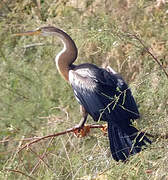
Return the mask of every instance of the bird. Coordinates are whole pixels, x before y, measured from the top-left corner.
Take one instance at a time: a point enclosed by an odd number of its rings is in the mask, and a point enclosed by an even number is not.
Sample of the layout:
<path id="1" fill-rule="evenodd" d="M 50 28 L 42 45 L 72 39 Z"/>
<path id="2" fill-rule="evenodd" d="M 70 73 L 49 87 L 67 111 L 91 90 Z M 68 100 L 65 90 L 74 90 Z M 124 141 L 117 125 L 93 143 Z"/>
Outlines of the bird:
<path id="1" fill-rule="evenodd" d="M 80 122 L 78 125 L 79 128 L 83 128 L 89 114 L 92 117 L 94 121 L 105 121 L 107 124 L 108 136 L 110 148 L 112 156 L 115 161 L 127 161 L 129 157 L 134 155 L 140 152 L 147 144 L 151 144 L 151 140 L 146 136 L 144 132 L 140 131 L 136 128 L 133 125 L 134 120 L 139 119 L 140 115 L 137 105 L 130 89 L 127 84 L 121 76 L 121 75 L 114 70 L 109 66 L 105 68 L 99 67 L 94 64 L 89 63 L 85 63 L 77 65 L 74 63 L 77 58 L 78 54 L 78 50 L 76 44 L 68 34 L 63 30 L 53 26 L 45 26 L 32 31 L 21 32 L 16 34 L 17 36 L 28 35 L 32 35 L 55 36 L 59 38 L 62 42 L 63 46 L 62 50 L 56 55 L 55 61 L 57 69 L 60 74 L 71 86 L 73 90 L 76 99 L 80 105 L 80 110 L 82 117 Z"/>

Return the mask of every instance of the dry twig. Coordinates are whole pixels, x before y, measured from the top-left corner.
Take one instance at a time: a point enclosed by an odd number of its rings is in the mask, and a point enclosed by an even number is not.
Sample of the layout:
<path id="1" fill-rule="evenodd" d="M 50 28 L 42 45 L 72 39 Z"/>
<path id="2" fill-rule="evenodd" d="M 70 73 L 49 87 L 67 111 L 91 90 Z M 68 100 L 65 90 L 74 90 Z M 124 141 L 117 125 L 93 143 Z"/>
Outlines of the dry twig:
<path id="1" fill-rule="evenodd" d="M 11 169 L 5 169 L 5 171 L 11 171 L 9 172 L 19 173 L 25 176 L 26 177 L 30 178 L 28 179 L 36 180 L 34 178 L 30 176 L 19 170 Z"/>
<path id="2" fill-rule="evenodd" d="M 29 147 L 30 151 L 36 155 L 39 159 L 39 160 L 36 164 L 32 170 L 29 175 L 32 175 L 37 168 L 40 164 L 42 161 L 46 166 L 47 168 L 51 170 L 49 165 L 44 161 L 44 157 L 46 156 L 47 150 L 53 139 L 52 137 L 46 148 L 42 155 L 40 156 L 33 150 Z"/>
<path id="3" fill-rule="evenodd" d="M 137 35 L 133 34 L 130 34 L 128 35 L 133 37 L 140 42 L 140 43 L 144 48 L 146 51 L 154 60 L 160 67 L 163 71 L 167 77 L 168 79 L 168 73 L 167 72 L 160 62 L 157 58 L 156 55 L 155 57 L 153 53 L 152 55 L 152 53 L 149 49 Z"/>
<path id="4" fill-rule="evenodd" d="M 68 129 L 64 131 L 54 134 L 52 134 L 45 136 L 37 138 L 36 136 L 37 139 L 30 141 L 32 142 L 27 143 L 20 148 L 18 152 L 18 153 L 22 151 L 24 149 L 32 145 L 33 144 L 34 144 L 42 140 L 55 137 L 66 134 L 73 132 L 75 132 L 81 129 L 78 127 L 75 127 Z M 104 128 L 104 125 L 87 125 L 91 128 Z"/>

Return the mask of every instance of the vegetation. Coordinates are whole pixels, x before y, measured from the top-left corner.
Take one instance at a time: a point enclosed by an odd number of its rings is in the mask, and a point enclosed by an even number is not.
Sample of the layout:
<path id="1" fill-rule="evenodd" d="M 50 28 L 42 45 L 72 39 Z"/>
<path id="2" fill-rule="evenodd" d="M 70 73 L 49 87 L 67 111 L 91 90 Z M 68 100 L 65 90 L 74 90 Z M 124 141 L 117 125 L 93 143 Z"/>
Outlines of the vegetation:
<path id="1" fill-rule="evenodd" d="M 12 180 L 15 179 L 56 179 L 60 180 L 77 179 L 91 180 L 112 179 L 167 179 L 168 165 L 167 139 L 163 137 L 168 132 L 168 78 L 164 72 L 163 67 L 168 73 L 168 43 L 167 39 L 168 35 L 168 19 L 167 4 L 160 4 L 150 0 L 112 0 L 88 0 L 84 1 L 76 0 L 51 0 L 45 1 L 41 0 L 27 1 L 15 0 L 11 1 L 7 0 L 2 0 L 0 7 L 0 108 L 0 179 Z M 46 139 L 34 144 L 19 152 L 18 151 L 22 145 L 30 141 L 35 137 L 39 137 L 63 131 L 74 126 L 80 121 L 79 106 L 75 99 L 71 88 L 60 76 L 55 67 L 54 58 L 61 48 L 59 41 L 55 38 L 51 37 L 16 37 L 12 35 L 16 33 L 35 29 L 39 26 L 53 25 L 65 30 L 73 38 L 77 45 L 79 50 L 79 55 L 76 63 L 90 62 L 102 66 L 110 65 L 123 76 L 125 80 L 129 83 L 139 107 L 141 115 L 141 119 L 137 121 L 135 125 L 140 129 L 154 135 L 159 134 L 153 139 L 153 144 L 142 152 L 130 158 L 126 163 L 116 162 L 111 158 L 107 136 L 104 136 L 100 129 L 92 130 L 88 137 L 78 138 L 71 134 Z M 161 64 L 161 68 L 156 62 L 146 49 L 133 35 L 137 36 L 157 59 Z M 94 123 L 90 117 L 88 123 Z"/>

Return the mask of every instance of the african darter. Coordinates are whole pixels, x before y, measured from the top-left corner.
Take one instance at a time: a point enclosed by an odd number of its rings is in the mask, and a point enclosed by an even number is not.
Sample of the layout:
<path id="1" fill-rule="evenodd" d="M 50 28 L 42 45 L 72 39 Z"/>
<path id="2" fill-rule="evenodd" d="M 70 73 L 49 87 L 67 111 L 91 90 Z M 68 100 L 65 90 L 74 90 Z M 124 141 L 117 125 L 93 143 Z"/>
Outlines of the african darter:
<path id="1" fill-rule="evenodd" d="M 124 161 L 131 155 L 133 155 L 141 151 L 143 146 L 147 144 L 152 142 L 146 137 L 144 133 L 139 131 L 133 126 L 132 121 L 140 117 L 138 109 L 134 99 L 132 95 L 131 91 L 126 83 L 121 76 L 108 66 L 106 69 L 98 67 L 94 64 L 86 63 L 78 65 L 73 64 L 77 57 L 78 51 L 76 46 L 74 42 L 69 35 L 62 30 L 55 27 L 50 26 L 39 28 L 34 31 L 30 31 L 23 33 L 19 33 L 15 35 L 50 35 L 57 36 L 62 42 L 64 46 L 62 50 L 58 53 L 55 59 L 56 65 L 59 72 L 64 79 L 72 86 L 75 96 L 81 107 L 82 119 L 79 125 L 80 128 L 84 127 L 88 114 L 96 121 L 102 120 L 107 122 L 108 126 L 108 134 L 112 156 L 117 161 L 121 160 Z"/>

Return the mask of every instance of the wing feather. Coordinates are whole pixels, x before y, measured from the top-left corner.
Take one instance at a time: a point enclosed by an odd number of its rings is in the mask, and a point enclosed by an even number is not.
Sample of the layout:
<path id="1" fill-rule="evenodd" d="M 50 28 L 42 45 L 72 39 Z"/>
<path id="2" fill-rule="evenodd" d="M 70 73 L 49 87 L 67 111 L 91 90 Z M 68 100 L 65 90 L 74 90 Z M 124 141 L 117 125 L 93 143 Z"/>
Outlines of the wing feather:
<path id="1" fill-rule="evenodd" d="M 74 93 L 77 99 L 84 107 L 88 113 L 92 116 L 95 121 L 102 120 L 106 121 L 110 118 L 111 119 L 115 122 L 116 120 L 116 123 L 122 123 L 117 119 L 121 119 L 121 122 L 125 120 L 124 124 L 125 126 L 125 123 L 129 123 L 130 119 L 134 119 L 139 118 L 139 113 L 134 99 L 132 95 L 130 90 L 125 82 L 120 78 L 116 75 L 108 72 L 103 69 L 99 69 L 98 73 L 96 73 L 100 75 L 94 76 L 92 75 L 91 77 L 88 75 L 84 77 L 80 75 L 80 71 L 78 69 L 78 73 L 74 71 L 71 71 L 70 76 L 70 82 L 74 91 Z"/>

